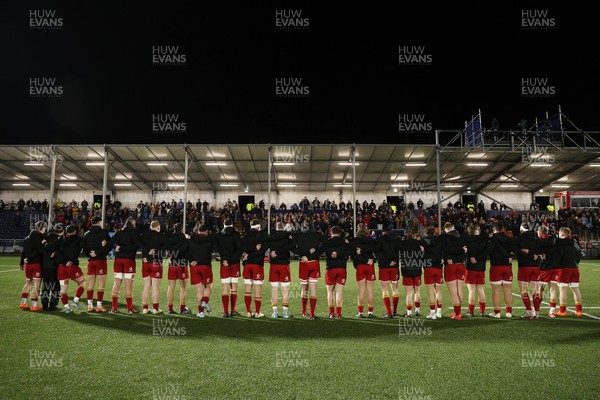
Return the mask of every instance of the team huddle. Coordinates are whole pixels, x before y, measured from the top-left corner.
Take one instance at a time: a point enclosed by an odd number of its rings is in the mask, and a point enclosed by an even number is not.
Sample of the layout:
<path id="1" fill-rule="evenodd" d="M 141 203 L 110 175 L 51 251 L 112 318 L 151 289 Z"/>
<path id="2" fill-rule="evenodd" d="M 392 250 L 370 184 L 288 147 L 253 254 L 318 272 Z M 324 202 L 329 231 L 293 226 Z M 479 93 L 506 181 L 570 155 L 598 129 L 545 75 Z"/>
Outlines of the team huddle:
<path id="1" fill-rule="evenodd" d="M 548 288 L 550 296 L 548 317 L 567 316 L 568 286 L 573 293 L 576 315 L 582 317 L 582 300 L 579 288 L 579 247 L 568 228 L 559 228 L 558 237 L 550 235 L 547 226 L 540 226 L 535 233 L 526 223 L 521 225 L 521 236 L 508 238 L 501 223 L 495 223 L 489 235 L 484 235 L 476 225 L 469 226 L 466 235 L 459 234 L 451 223 L 445 223 L 442 235 L 434 235 L 434 227 L 428 227 L 422 237 L 415 235 L 398 236 L 386 228 L 378 238 L 363 224 L 358 224 L 355 237 L 350 237 L 337 226 L 332 227 L 327 237 L 315 229 L 311 220 L 304 221 L 300 233 L 290 234 L 279 221 L 273 233 L 262 232 L 260 221 L 253 220 L 244 236 L 237 232 L 230 219 L 226 219 L 220 232 L 210 234 L 208 226 L 197 224 L 191 235 L 181 234 L 181 226 L 175 225 L 170 232 L 162 232 L 159 221 L 152 221 L 147 232 L 137 233 L 135 218 L 129 218 L 124 227 L 112 236 L 103 228 L 101 218 L 94 217 L 91 228 L 80 238 L 74 226 L 48 233 L 46 223 L 40 221 L 25 240 L 20 265 L 27 275 L 19 307 L 23 309 L 56 311 L 59 298 L 66 314 L 81 308 L 80 299 L 87 287 L 87 312 L 107 312 L 103 304 L 109 254 L 114 253 L 112 300 L 110 312 L 117 313 L 121 287 L 124 283 L 127 314 L 139 313 L 133 305 L 133 283 L 136 272 L 136 254 L 141 250 L 143 287 L 141 298 L 143 314 L 160 314 L 160 288 L 166 259 L 168 286 L 167 292 L 168 314 L 176 313 L 173 306 L 176 287 L 179 281 L 179 312 L 184 315 L 193 313 L 186 305 L 188 279 L 195 288 L 199 319 L 212 312 L 210 301 L 213 283 L 213 254 L 218 254 L 223 318 L 241 315 L 236 310 L 240 275 L 244 284 L 244 299 L 247 317 L 262 318 L 262 290 L 265 277 L 264 263 L 269 262 L 268 281 L 271 285 L 272 318 L 279 318 L 279 300 L 281 296 L 281 317 L 290 318 L 291 257 L 299 257 L 298 275 L 301 286 L 301 316 L 316 319 L 317 288 L 321 273 L 321 260 L 325 258 L 325 281 L 330 318 L 338 319 L 342 317 L 344 287 L 347 279 L 347 263 L 351 260 L 355 269 L 358 288 L 358 318 L 374 318 L 376 265 L 387 319 L 397 316 L 408 318 L 421 315 L 420 277 L 424 276 L 429 306 L 428 320 L 442 318 L 442 286 L 446 281 L 454 311 L 449 318 L 456 320 L 475 316 L 475 303 L 479 304 L 479 315 L 500 318 L 503 296 L 506 317 L 511 319 L 513 310 L 512 259 L 517 258 L 520 295 L 526 310 L 521 318 L 538 319 L 544 291 Z M 485 276 L 488 259 L 490 263 L 489 278 L 492 288 L 493 312 L 486 314 Z M 398 314 L 400 276 L 406 295 L 406 312 Z M 87 274 L 78 266 L 81 253 L 88 257 Z M 462 314 L 464 282 L 468 287 L 467 312 Z M 68 290 L 71 280 L 77 284 L 74 297 L 69 305 Z M 365 293 L 368 312 L 365 316 Z M 42 305 L 38 304 L 40 288 Z M 26 302 L 31 293 L 31 306 Z M 557 312 L 557 294 L 560 308 Z"/>

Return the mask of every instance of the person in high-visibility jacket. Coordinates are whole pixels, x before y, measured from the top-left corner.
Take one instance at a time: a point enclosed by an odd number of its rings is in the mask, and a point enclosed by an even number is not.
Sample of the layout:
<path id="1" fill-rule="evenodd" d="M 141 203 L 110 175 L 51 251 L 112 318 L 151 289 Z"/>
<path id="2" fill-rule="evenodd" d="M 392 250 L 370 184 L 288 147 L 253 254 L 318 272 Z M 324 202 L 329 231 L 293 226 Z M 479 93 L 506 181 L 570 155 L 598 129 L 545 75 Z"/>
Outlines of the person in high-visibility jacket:
<path id="1" fill-rule="evenodd" d="M 555 211 L 555 207 L 553 205 L 549 204 L 547 207 L 547 209 L 548 211 L 553 213 Z"/>

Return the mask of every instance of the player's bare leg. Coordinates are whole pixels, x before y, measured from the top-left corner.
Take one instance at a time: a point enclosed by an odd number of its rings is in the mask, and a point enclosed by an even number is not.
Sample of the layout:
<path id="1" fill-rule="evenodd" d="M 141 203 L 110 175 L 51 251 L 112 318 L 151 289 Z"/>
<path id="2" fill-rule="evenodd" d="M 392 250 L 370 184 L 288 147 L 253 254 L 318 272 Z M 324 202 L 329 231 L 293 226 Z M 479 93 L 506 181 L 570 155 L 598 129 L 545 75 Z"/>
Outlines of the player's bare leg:
<path id="1" fill-rule="evenodd" d="M 367 288 L 367 294 L 368 312 L 368 316 L 372 317 L 373 316 L 374 304 L 374 290 L 375 282 L 374 280 L 370 280 L 366 282 Z"/>
<path id="2" fill-rule="evenodd" d="M 392 314 L 393 316 L 397 316 L 397 310 L 399 302 L 399 292 L 398 281 L 392 281 L 391 283 L 392 297 Z"/>
<path id="3" fill-rule="evenodd" d="M 255 313 L 254 315 L 258 317 L 262 317 L 264 314 L 261 313 L 262 299 L 262 288 L 263 286 L 262 281 L 255 281 L 253 287 L 254 285 L 254 295 L 255 309 Z"/>
<path id="4" fill-rule="evenodd" d="M 556 282 L 552 282 L 548 283 L 549 288 L 549 292 L 550 300 L 549 298 L 550 307 L 549 314 L 554 314 L 556 310 L 556 306 L 557 302 L 556 301 L 558 293 L 558 286 Z"/>
<path id="5" fill-rule="evenodd" d="M 338 284 L 334 284 L 335 288 L 336 312 L 336 319 L 342 318 L 341 317 L 342 310 L 343 304 L 343 294 L 344 286 L 346 285 Z"/>
<path id="6" fill-rule="evenodd" d="M 508 283 L 504 282 L 502 284 L 502 289 L 504 293 L 505 307 L 506 317 L 511 319 L 512 315 L 513 300 L 512 289 L 512 282 Z"/>
<path id="7" fill-rule="evenodd" d="M 96 308 L 96 312 L 101 312 L 106 311 L 102 304 L 103 300 L 106 283 L 106 281 L 107 275 L 98 275 L 97 278 L 98 286 L 96 304 L 97 302 Z"/>
<path id="8" fill-rule="evenodd" d="M 169 278 L 168 283 L 167 293 L 168 313 L 170 314 L 175 313 L 173 307 L 174 299 L 174 295 L 176 283 L 176 280 L 170 280 Z"/>
<path id="9" fill-rule="evenodd" d="M 462 280 L 456 279 L 453 281 L 447 282 L 447 286 L 449 290 L 451 299 L 454 309 L 453 318 L 456 318 L 457 315 L 460 315 L 462 291 Z M 459 292 L 460 289 L 460 294 Z"/>
<path id="10" fill-rule="evenodd" d="M 529 282 L 523 281 L 518 281 L 519 288 L 520 290 L 521 298 L 525 307 L 525 312 L 522 316 L 522 318 L 529 318 L 533 315 L 531 303 L 531 298 L 529 294 L 529 286 L 530 286 Z"/>
<path id="11" fill-rule="evenodd" d="M 230 291 L 231 309 L 231 313 L 234 314 L 236 313 L 237 293 L 238 287 L 238 282 L 232 282 L 231 284 Z M 231 278 L 234 279 L 236 278 Z"/>
<path id="12" fill-rule="evenodd" d="M 290 282 L 282 282 L 281 284 L 282 302 L 282 306 L 283 318 L 288 318 L 292 315 L 289 312 L 289 298 Z"/>
<path id="13" fill-rule="evenodd" d="M 414 298 L 414 303 L 413 301 L 414 306 L 415 316 L 420 316 L 421 297 L 420 290 L 421 285 L 415 285 L 413 286 Z"/>
<path id="14" fill-rule="evenodd" d="M 111 312 L 117 312 L 117 307 L 118 299 L 120 292 L 120 290 L 123 279 L 118 277 L 124 275 L 119 273 L 115 273 L 113 286 L 112 291 L 112 303 Z"/>
<path id="15" fill-rule="evenodd" d="M 492 283 L 492 300 L 494 309 L 493 314 L 489 315 L 497 318 L 500 318 L 495 316 L 500 314 L 501 300 L 502 284 L 496 284 Z"/>
<path id="16" fill-rule="evenodd" d="M 326 285 L 327 295 L 327 299 L 329 311 L 329 318 L 333 318 L 335 317 L 335 313 L 334 309 L 335 305 L 334 292 L 334 285 Z"/>
<path id="17" fill-rule="evenodd" d="M 406 306 L 406 313 L 403 315 L 406 317 L 412 317 L 413 303 L 414 289 L 412 285 L 408 286 L 404 286 L 406 294 L 405 302 Z"/>
<path id="18" fill-rule="evenodd" d="M 179 299 L 180 303 L 180 313 L 185 313 L 183 314 L 189 313 L 189 311 L 186 306 L 187 294 L 187 279 L 179 279 L 180 293 Z"/>
<path id="19" fill-rule="evenodd" d="M 485 315 L 486 304 L 486 300 L 485 289 L 484 285 L 476 285 L 477 287 L 478 296 L 478 300 L 480 308 L 480 315 L 483 316 Z"/>
<path id="20" fill-rule="evenodd" d="M 363 318 L 365 292 L 367 283 L 366 278 L 363 279 L 357 282 L 358 288 L 358 297 L 357 301 L 358 307 L 358 315 L 356 316 Z"/>
<path id="21" fill-rule="evenodd" d="M 310 317 L 314 319 L 317 300 L 317 280 L 313 281 L 311 280 L 309 285 L 310 295 Z"/>
<path id="22" fill-rule="evenodd" d="M 125 291 L 126 299 L 131 305 L 128 304 L 128 312 L 137 312 L 133 307 L 133 274 L 131 278 L 125 278 Z"/>
<path id="23" fill-rule="evenodd" d="M 21 292 L 22 294 L 20 305 L 20 308 L 25 309 L 29 309 L 29 307 L 26 302 L 31 290 L 31 279 L 26 278 L 26 282 L 23 287 Z"/>
<path id="24" fill-rule="evenodd" d="M 391 303 L 389 295 L 390 287 L 390 282 L 388 281 L 380 281 L 380 286 L 381 286 L 384 305 L 386 309 L 386 313 L 383 318 L 391 318 L 392 314 Z"/>
<path id="25" fill-rule="evenodd" d="M 158 314 L 162 312 L 159 307 L 160 297 L 160 284 L 162 280 L 162 278 L 151 278 L 152 296 L 153 309 L 152 312 L 154 314 Z"/>
<path id="26" fill-rule="evenodd" d="M 301 301 L 302 311 L 301 315 L 303 316 L 307 316 L 307 308 L 309 297 L 309 285 L 308 281 L 301 281 Z"/>
<path id="27" fill-rule="evenodd" d="M 150 298 L 151 282 L 151 278 L 152 277 L 148 276 L 142 279 L 143 283 L 142 294 L 142 308 L 143 308 L 142 312 L 145 314 L 149 312 L 149 302 Z"/>
<path id="28" fill-rule="evenodd" d="M 576 315 L 580 317 L 583 315 L 582 312 L 582 296 L 580 292 L 578 284 L 576 285 L 578 286 L 574 286 L 574 284 L 570 284 L 571 289 L 573 293 L 576 311 Z"/>
<path id="29" fill-rule="evenodd" d="M 278 282 L 271 282 L 271 294 L 272 312 L 273 310 L 272 317 L 274 318 L 278 318 L 278 290 L 280 283 Z"/>
<path id="30" fill-rule="evenodd" d="M 96 279 L 96 275 L 87 275 L 87 296 L 88 312 L 90 312 L 94 311 L 93 304 L 93 294 L 95 287 Z"/>

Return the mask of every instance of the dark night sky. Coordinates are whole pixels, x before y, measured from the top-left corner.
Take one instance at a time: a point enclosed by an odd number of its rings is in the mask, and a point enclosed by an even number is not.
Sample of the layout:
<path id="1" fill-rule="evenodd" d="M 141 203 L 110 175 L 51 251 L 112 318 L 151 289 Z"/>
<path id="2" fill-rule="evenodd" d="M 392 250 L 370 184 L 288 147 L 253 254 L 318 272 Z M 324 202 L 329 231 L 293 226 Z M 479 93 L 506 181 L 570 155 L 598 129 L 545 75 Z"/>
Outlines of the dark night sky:
<path id="1" fill-rule="evenodd" d="M 0 4 L 1 86 L 0 130 L 3 144 L 74 143 L 431 143 L 433 134 L 410 135 L 398 133 L 398 114 L 425 114 L 425 119 L 438 129 L 462 129 L 465 120 L 482 108 L 484 126 L 489 127 L 492 117 L 498 118 L 502 129 L 514 128 L 520 118 L 542 118 L 547 110 L 555 114 L 559 106 L 581 129 L 599 130 L 600 55 L 597 49 L 596 13 L 585 7 L 564 2 L 560 8 L 545 9 L 542 3 L 507 3 L 435 6 L 428 4 L 392 7 L 392 2 L 380 2 L 359 7 L 343 2 L 298 2 L 199 2 L 195 1 L 143 2 L 12 1 Z M 30 98 L 28 80 L 32 77 L 53 77 L 65 89 L 61 98 Z M 276 98 L 275 77 L 300 77 L 311 90 L 308 98 Z M 56 9 L 56 16 L 64 19 L 64 28 L 57 30 L 30 30 L 29 9 Z M 152 66 L 152 46 L 176 45 L 187 58 L 185 66 Z M 522 98 L 521 77 L 549 78 L 548 84 L 556 87 L 556 96 L 548 98 Z M 399 45 L 423 46 L 432 57 L 431 66 L 400 66 L 397 61 Z M 548 10 L 548 16 L 556 19 L 556 29 L 525 30 L 521 26 L 521 9 Z M 302 10 L 302 17 L 309 17 L 309 29 L 283 30 L 275 29 L 275 10 Z M 187 125 L 186 133 L 153 133 L 152 113 L 177 114 Z"/>

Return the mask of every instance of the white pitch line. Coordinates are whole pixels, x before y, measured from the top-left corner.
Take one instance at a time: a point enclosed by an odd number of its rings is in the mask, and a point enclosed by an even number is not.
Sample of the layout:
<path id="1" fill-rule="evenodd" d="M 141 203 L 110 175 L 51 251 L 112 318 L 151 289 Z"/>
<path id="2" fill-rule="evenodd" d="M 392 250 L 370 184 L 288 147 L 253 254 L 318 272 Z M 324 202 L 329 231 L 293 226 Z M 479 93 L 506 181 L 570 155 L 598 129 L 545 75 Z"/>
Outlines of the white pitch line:
<path id="1" fill-rule="evenodd" d="M 6 270 L 0 271 L 0 273 L 7 272 L 21 271 L 19 270 L 21 269 L 14 269 L 10 270 Z"/>
<path id="2" fill-rule="evenodd" d="M 600 320 L 600 317 L 599 317 L 585 313 L 581 313 L 584 315 L 593 319 Z M 576 312 L 574 309 L 570 308 L 567 307 L 566 310 L 570 312 L 574 313 Z M 521 298 L 521 295 L 513 293 L 511 295 Z M 550 303 L 542 301 L 542 304 L 550 305 L 548 304 Z"/>
<path id="3" fill-rule="evenodd" d="M 600 307 L 598 306 L 587 306 L 584 308 L 589 309 L 600 309 Z M 511 308 L 516 309 L 525 309 L 525 307 L 523 306 L 514 306 Z M 543 307 L 539 307 L 542 308 L 550 308 L 549 306 L 545 306 Z M 454 308 L 452 307 L 448 307 L 449 310 Z M 476 305 L 476 310 L 478 306 L 479 305 Z M 487 303 L 486 306 L 487 308 Z"/>

